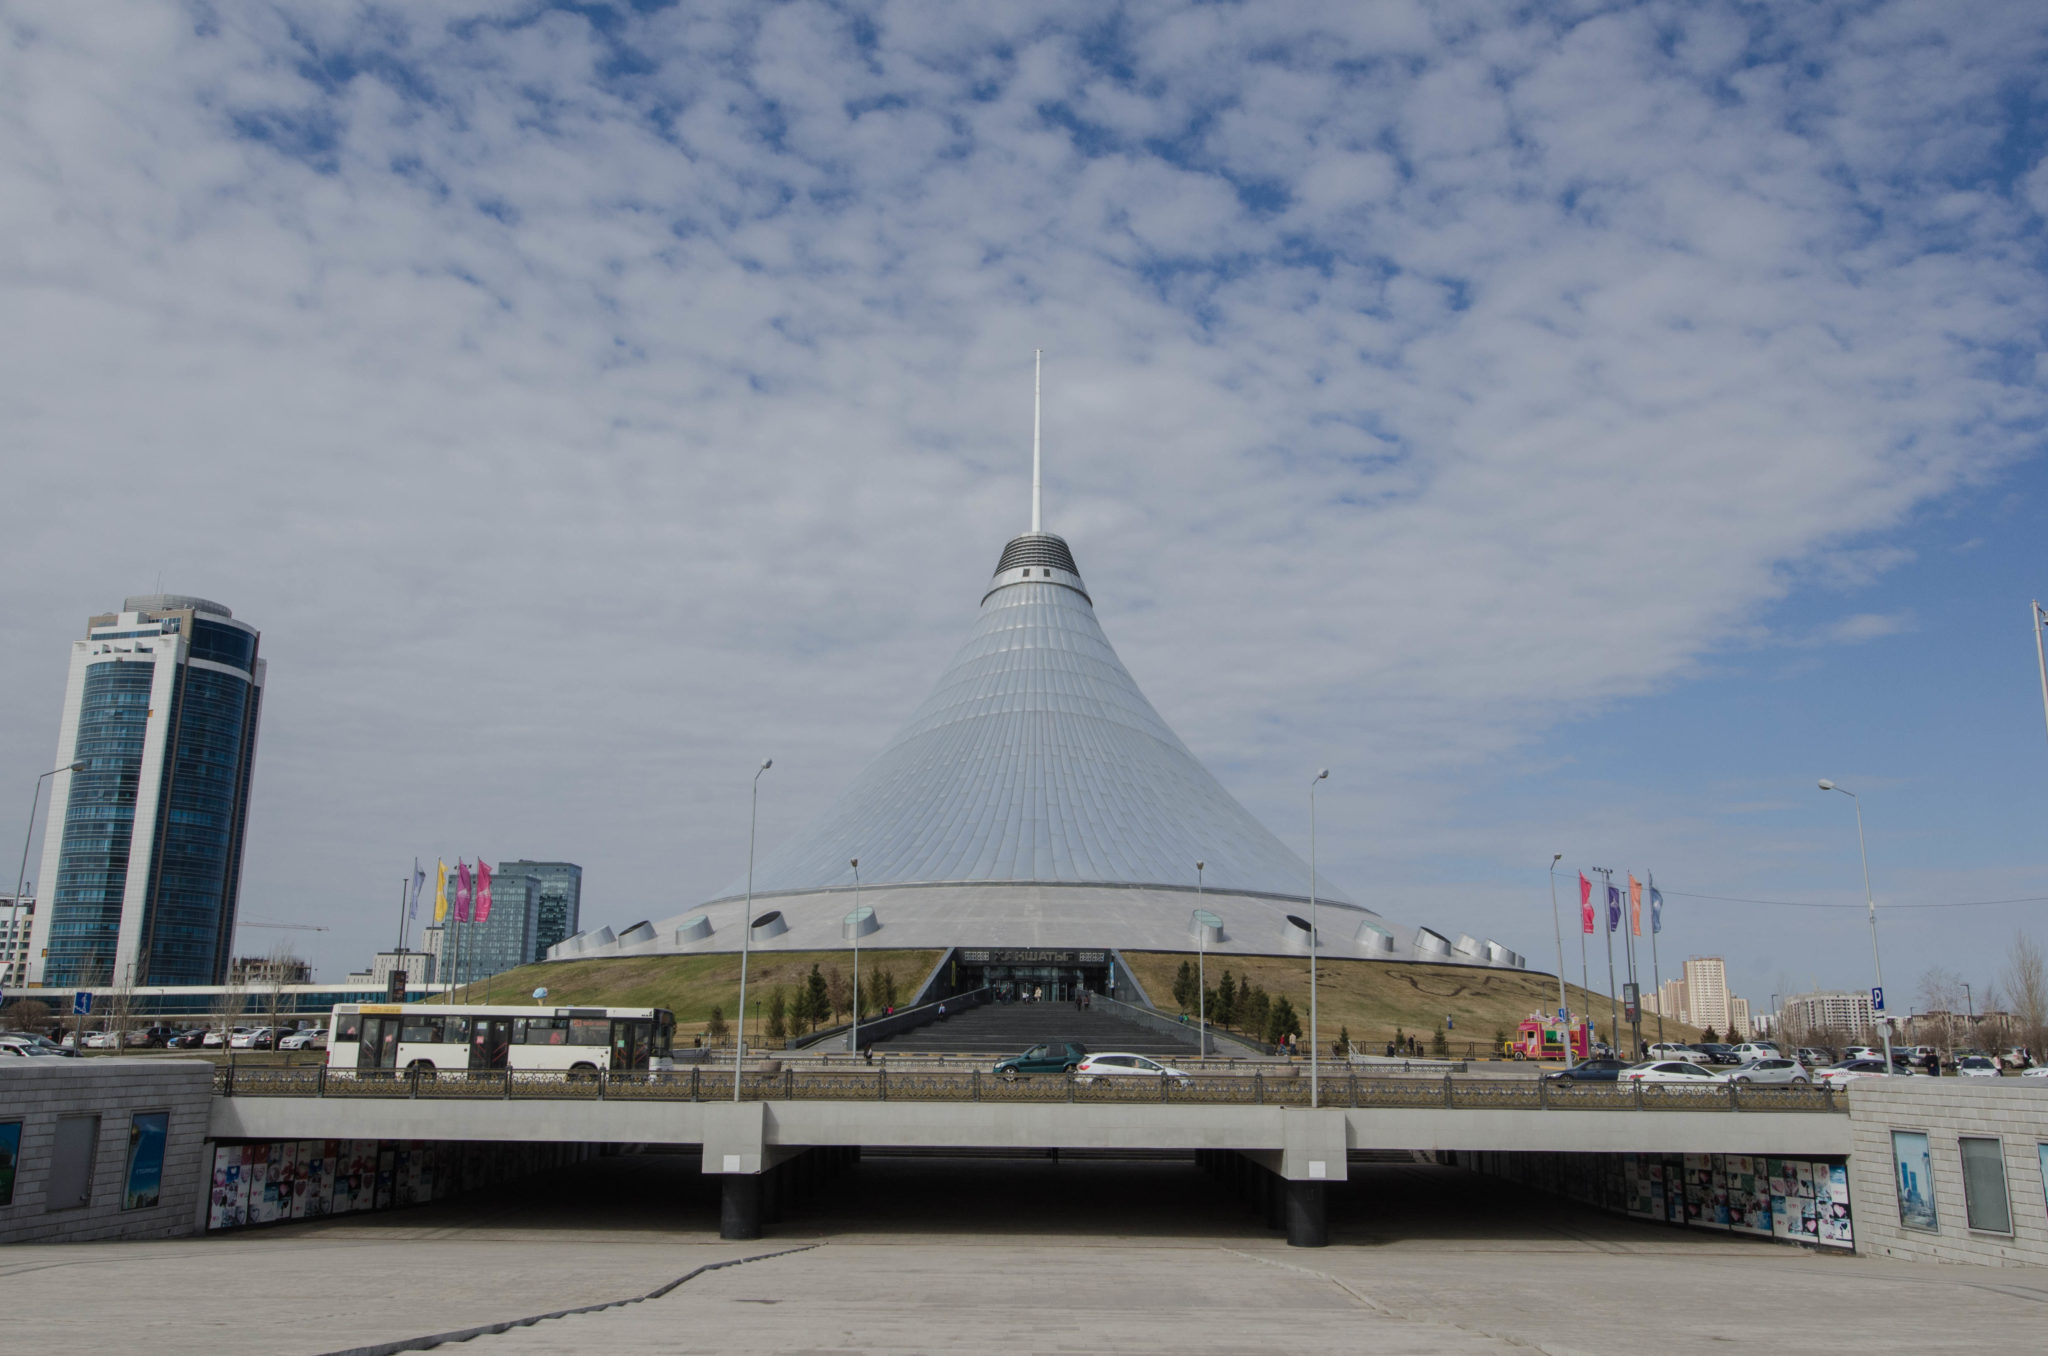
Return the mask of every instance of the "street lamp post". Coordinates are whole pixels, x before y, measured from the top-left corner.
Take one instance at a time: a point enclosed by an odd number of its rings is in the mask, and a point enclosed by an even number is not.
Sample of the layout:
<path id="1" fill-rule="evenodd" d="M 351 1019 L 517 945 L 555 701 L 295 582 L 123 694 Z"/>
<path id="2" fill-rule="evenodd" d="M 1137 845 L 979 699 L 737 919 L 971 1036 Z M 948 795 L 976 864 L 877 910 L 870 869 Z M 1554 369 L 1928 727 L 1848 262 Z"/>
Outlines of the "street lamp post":
<path id="1" fill-rule="evenodd" d="M 1320 781 L 1329 777 L 1327 768 L 1320 770 L 1311 781 L 1310 792 L 1311 848 L 1309 883 L 1309 934 L 1311 962 L 1311 1016 L 1310 1029 L 1311 1061 L 1311 1109 L 1319 1107 L 1318 946 L 1316 897 L 1316 809 L 1315 792 Z"/>
<path id="2" fill-rule="evenodd" d="M 746 1002 L 750 938 L 752 925 L 751 902 L 758 807 L 758 784 L 760 776 L 772 767 L 772 757 L 764 760 L 753 777 L 745 912 L 742 921 L 742 967 L 736 1028 L 735 1070 L 733 1100 L 740 1101 L 747 1017 Z"/>
<path id="3" fill-rule="evenodd" d="M 1198 860 L 1196 864 L 1198 895 L 1197 927 L 1198 935 L 1198 1033 L 1199 1053 L 1204 1059 L 1210 1054 L 1206 1031 L 1206 946 L 1207 928 L 1200 905 L 1203 895 L 1203 874 L 1206 862 Z"/>
<path id="4" fill-rule="evenodd" d="M 76 772 L 85 770 L 87 764 L 82 760 L 42 773 L 35 781 L 15 893 L 11 902 L 8 936 L 10 945 L 16 954 L 25 974 L 28 957 L 27 946 L 18 935 L 20 902 L 25 885 L 26 861 L 32 840 L 34 823 L 43 781 L 62 772 Z M 6 966 L 0 966 L 0 989 L 4 989 L 6 980 Z"/>
<path id="5" fill-rule="evenodd" d="M 857 1057 L 860 1051 L 858 1036 L 859 1014 L 862 998 L 859 964 L 859 943 L 863 922 L 860 903 L 860 880 L 858 872 L 858 857 L 849 860 L 853 875 L 855 898 L 855 907 L 847 922 L 853 935 L 853 979 L 851 1052 Z"/>
<path id="6" fill-rule="evenodd" d="M 1549 869 L 1551 902 L 1553 906 L 1553 918 L 1559 962 L 1558 981 L 1560 1020 L 1565 1022 L 1565 1055 L 1568 1069 L 1575 1066 L 1572 1032 L 1569 1017 L 1569 1007 L 1564 976 L 1564 954 L 1562 950 L 1561 924 L 1555 887 L 1555 867 L 1562 857 L 1562 853 L 1554 853 Z"/>
<path id="7" fill-rule="evenodd" d="M 1883 984 L 1874 899 L 1870 883 L 1865 835 L 1860 812 L 1860 799 L 1856 793 L 1840 786 L 1827 779 L 1821 779 L 1817 786 L 1824 791 L 1838 791 L 1849 796 L 1854 804 L 1858 832 L 1859 852 L 1866 889 L 1866 898 L 1873 951 L 1873 958 L 1877 994 L 1882 994 Z M 1874 1011 L 1883 1041 L 1887 1074 L 1892 1070 L 1892 1047 L 1888 1018 Z"/>

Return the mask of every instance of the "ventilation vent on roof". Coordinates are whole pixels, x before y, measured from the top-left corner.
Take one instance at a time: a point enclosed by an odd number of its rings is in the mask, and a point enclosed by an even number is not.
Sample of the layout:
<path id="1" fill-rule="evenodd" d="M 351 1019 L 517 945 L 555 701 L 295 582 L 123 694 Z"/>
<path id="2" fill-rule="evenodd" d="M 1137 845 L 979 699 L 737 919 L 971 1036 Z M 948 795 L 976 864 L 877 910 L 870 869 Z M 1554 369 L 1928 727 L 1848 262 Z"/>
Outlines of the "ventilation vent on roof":
<path id="1" fill-rule="evenodd" d="M 1040 533 L 1022 535 L 1007 543 L 995 572 L 1000 574 L 1014 568 L 1045 566 L 1057 568 L 1078 576 L 1078 569 L 1067 543 L 1061 538 L 1053 534 Z"/>

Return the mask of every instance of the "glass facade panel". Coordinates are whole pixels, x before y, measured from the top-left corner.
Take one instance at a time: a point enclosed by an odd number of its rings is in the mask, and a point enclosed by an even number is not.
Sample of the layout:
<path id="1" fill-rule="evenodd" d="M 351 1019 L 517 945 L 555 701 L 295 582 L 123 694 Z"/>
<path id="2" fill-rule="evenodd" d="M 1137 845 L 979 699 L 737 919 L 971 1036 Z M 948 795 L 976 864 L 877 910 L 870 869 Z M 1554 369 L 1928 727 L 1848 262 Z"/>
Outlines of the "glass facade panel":
<path id="1" fill-rule="evenodd" d="M 223 954 L 235 860 L 235 841 L 243 816 L 244 759 L 251 708 L 251 683 L 240 676 L 187 667 L 181 675 L 179 708 L 168 757 L 150 911 L 145 924 L 143 977 L 152 984 L 200 984 L 214 981 L 217 958 Z"/>
<path id="2" fill-rule="evenodd" d="M 1994 1138 L 1961 1137 L 1959 1141 L 1964 1179 L 1967 1222 L 1970 1229 L 2008 1234 L 2012 1232 L 2008 1193 L 2002 1157 L 2002 1142 Z"/>
<path id="3" fill-rule="evenodd" d="M 88 764 L 85 770 L 71 775 L 58 876 L 51 897 L 44 982 L 60 988 L 111 982 L 130 852 L 154 668 L 151 663 L 105 661 L 86 670 L 74 757 Z"/>

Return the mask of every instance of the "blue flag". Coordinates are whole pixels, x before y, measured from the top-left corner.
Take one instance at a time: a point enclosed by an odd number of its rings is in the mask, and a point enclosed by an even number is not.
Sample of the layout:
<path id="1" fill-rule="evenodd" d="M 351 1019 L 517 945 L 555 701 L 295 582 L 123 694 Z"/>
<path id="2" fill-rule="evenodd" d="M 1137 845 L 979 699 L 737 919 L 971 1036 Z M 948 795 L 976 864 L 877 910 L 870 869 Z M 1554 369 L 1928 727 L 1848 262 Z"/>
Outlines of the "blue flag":
<path id="1" fill-rule="evenodd" d="M 1664 898 L 1654 885 L 1654 878 L 1652 874 L 1649 883 L 1649 891 L 1651 911 L 1652 929 L 1653 934 L 1661 932 L 1661 912 Z"/>
<path id="2" fill-rule="evenodd" d="M 1611 933 L 1618 930 L 1622 915 L 1620 888 L 1609 883 L 1606 888 L 1608 911 L 1608 929 Z"/>

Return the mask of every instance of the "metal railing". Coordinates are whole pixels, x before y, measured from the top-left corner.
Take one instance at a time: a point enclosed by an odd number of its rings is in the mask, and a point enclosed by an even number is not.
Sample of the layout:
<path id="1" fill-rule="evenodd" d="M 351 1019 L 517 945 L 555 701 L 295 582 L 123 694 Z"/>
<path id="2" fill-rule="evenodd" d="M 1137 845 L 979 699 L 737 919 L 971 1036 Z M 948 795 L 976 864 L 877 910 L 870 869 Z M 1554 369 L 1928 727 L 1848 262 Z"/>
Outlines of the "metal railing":
<path id="1" fill-rule="evenodd" d="M 1268 1078 L 1264 1073 L 1189 1076 L 1183 1079 L 1052 1074 L 1001 1076 L 976 1070 L 892 1071 L 885 1066 L 830 1069 L 784 1067 L 744 1071 L 739 1096 L 756 1101 L 862 1101 L 1134 1103 L 1307 1106 L 1310 1081 L 1293 1073 Z M 220 1096 L 495 1100 L 728 1101 L 733 1097 L 733 1070 L 704 1067 L 655 1072 L 462 1070 L 458 1071 L 223 1066 L 215 1069 L 214 1090 Z M 1327 1075 L 1321 1081 L 1323 1106 L 1336 1108 L 1571 1111 L 1848 1112 L 1847 1095 L 1825 1086 L 1690 1085 L 1635 1083 L 1579 1083 L 1466 1077 L 1406 1078 L 1353 1075 Z"/>

